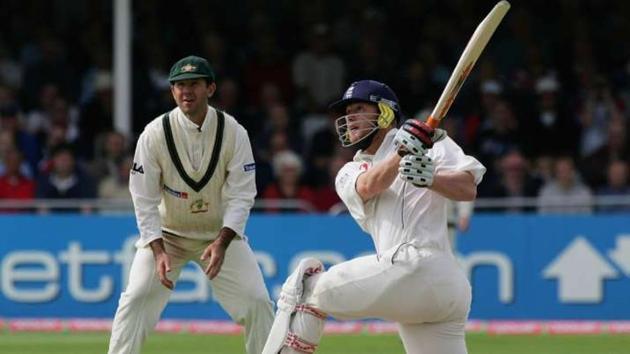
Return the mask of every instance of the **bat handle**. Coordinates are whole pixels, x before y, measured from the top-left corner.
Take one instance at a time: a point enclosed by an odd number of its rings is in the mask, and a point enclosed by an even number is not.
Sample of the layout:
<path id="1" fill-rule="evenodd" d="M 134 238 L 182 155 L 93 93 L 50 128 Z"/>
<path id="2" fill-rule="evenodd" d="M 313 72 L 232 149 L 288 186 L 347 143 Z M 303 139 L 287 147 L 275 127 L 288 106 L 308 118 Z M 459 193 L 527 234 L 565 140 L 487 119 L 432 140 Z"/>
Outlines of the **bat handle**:
<path id="1" fill-rule="evenodd" d="M 426 122 L 426 124 L 433 128 L 437 128 L 439 126 L 440 120 L 433 118 L 433 116 L 429 116 Z"/>

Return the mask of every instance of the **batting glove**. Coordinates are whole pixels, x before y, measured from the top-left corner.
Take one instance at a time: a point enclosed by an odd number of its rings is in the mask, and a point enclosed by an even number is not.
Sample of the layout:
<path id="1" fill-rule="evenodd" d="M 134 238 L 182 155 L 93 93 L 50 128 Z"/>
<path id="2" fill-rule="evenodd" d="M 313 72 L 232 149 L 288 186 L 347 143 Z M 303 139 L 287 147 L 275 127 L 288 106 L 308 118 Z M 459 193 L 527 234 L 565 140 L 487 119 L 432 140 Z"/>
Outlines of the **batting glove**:
<path id="1" fill-rule="evenodd" d="M 441 129 L 435 129 L 418 119 L 408 119 L 400 128 L 397 132 L 394 138 L 395 143 L 398 148 L 399 155 L 403 156 L 409 153 L 416 155 L 424 155 L 428 149 L 433 147 L 434 143 L 444 138 L 446 135 L 445 131 Z"/>
<path id="2" fill-rule="evenodd" d="M 399 164 L 399 175 L 401 179 L 412 184 L 417 187 L 430 187 L 433 182 L 435 167 L 431 158 L 425 155 L 420 156 L 414 155 L 406 155 L 401 160 Z"/>

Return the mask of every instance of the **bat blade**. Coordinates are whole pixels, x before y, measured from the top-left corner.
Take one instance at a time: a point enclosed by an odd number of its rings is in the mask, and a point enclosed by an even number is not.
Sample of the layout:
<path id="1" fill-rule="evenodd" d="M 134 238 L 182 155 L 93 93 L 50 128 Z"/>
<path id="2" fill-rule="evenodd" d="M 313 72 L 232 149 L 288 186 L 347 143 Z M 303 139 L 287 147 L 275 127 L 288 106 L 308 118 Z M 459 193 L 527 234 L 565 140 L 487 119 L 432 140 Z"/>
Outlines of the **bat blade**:
<path id="1" fill-rule="evenodd" d="M 435 128 L 446 115 L 449 110 L 459 91 L 496 29 L 510 8 L 510 3 L 504 0 L 497 3 L 484 19 L 477 27 L 459 59 L 440 97 L 436 106 L 427 120 L 427 124 Z"/>

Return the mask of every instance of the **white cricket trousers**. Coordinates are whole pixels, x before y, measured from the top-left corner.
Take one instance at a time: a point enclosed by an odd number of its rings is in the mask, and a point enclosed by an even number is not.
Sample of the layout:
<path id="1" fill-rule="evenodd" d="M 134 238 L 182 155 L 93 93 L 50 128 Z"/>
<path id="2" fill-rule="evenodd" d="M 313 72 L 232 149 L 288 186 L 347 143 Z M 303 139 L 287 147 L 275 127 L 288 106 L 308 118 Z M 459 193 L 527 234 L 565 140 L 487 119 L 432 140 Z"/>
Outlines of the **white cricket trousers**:
<path id="1" fill-rule="evenodd" d="M 306 303 L 338 319 L 380 318 L 398 323 L 399 332 L 407 354 L 466 354 L 465 333 L 465 325 L 471 304 L 471 289 L 468 281 L 451 252 L 417 248 L 411 244 L 404 244 L 387 252 L 379 259 L 375 255 L 356 258 L 333 266 L 327 271 L 313 276 L 306 280 L 307 295 L 305 299 Z"/>
<path id="2" fill-rule="evenodd" d="M 273 321 L 273 304 L 270 299 L 254 254 L 246 241 L 235 238 L 228 247 L 220 273 L 210 282 L 214 297 L 235 322 L 245 326 L 245 347 L 248 354 L 260 354 L 263 348 Z M 157 275 L 152 250 L 148 247 L 138 248 L 131 267 L 128 284 L 120 298 L 118 308 L 113 323 L 108 354 L 133 354 L 140 353 L 142 344 L 157 323 L 172 291 L 161 284 Z M 174 281 L 178 278 L 182 267 L 189 261 L 194 261 L 204 269 L 208 261 L 202 262 L 198 259 L 211 241 L 197 240 L 164 235 L 165 250 L 171 257 L 171 272 L 166 276 Z"/>

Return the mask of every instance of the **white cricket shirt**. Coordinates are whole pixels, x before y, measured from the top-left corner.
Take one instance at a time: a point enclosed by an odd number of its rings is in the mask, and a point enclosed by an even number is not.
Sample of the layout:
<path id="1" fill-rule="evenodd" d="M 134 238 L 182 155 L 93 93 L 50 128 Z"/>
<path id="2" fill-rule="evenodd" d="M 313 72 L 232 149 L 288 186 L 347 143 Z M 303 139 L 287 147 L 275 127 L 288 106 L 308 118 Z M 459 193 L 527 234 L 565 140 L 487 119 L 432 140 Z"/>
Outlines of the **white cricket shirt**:
<path id="1" fill-rule="evenodd" d="M 371 235 L 378 255 L 405 242 L 413 242 L 423 247 L 445 250 L 450 249 L 447 233 L 447 198 L 427 188 L 419 188 L 398 178 L 385 190 L 378 195 L 364 203 L 355 188 L 358 176 L 375 164 L 396 152 L 394 139 L 397 129 L 392 129 L 386 136 L 381 146 L 373 156 L 359 151 L 351 162 L 347 163 L 338 173 L 336 179 L 336 190 L 351 214 L 365 232 Z M 434 160 L 436 173 L 440 171 L 468 171 L 473 174 L 475 183 L 479 185 L 486 170 L 484 166 L 473 157 L 464 154 L 462 150 L 449 136 L 435 144 L 426 154 Z"/>
<path id="2" fill-rule="evenodd" d="M 143 246 L 161 237 L 163 231 L 184 237 L 199 239 L 214 239 L 222 227 L 229 227 L 243 238 L 245 225 L 256 194 L 254 160 L 247 132 L 233 117 L 225 113 L 222 126 L 216 110 L 209 106 L 204 122 L 200 128 L 191 121 L 177 107 L 169 113 L 168 125 L 164 120 L 164 116 L 159 116 L 146 126 L 137 143 L 129 185 L 141 238 L 138 246 Z M 171 138 L 170 148 L 167 136 Z M 220 153 L 214 154 L 216 147 Z M 217 147 L 216 141 L 222 142 Z"/>

